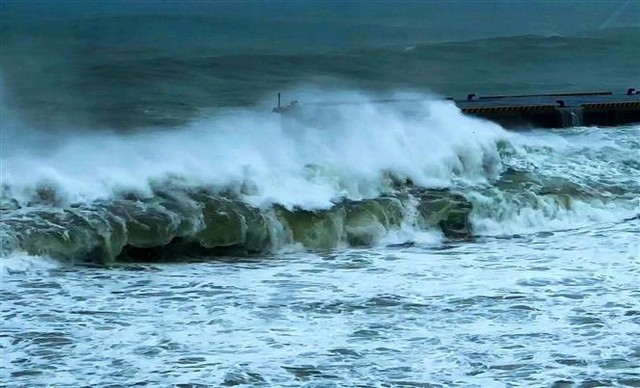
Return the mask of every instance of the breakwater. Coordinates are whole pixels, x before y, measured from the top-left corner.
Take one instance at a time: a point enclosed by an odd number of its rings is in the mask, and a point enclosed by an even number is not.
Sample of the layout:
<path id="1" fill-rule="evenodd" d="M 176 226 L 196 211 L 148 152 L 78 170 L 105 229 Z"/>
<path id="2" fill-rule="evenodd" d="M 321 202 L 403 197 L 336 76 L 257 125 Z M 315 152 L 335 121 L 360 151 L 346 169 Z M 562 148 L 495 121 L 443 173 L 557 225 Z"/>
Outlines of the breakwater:
<path id="1" fill-rule="evenodd" d="M 633 88 L 629 88 L 623 93 L 617 93 L 609 91 L 537 94 L 479 96 L 473 93 L 468 93 L 465 99 L 455 99 L 449 96 L 446 100 L 451 101 L 465 114 L 483 118 L 496 122 L 507 128 L 514 129 L 526 127 L 549 128 L 562 128 L 578 126 L 614 126 L 640 122 L 640 92 Z M 296 100 L 290 102 L 286 105 L 282 104 L 280 92 L 278 95 L 278 106 L 272 110 L 276 113 L 289 113 L 294 112 L 307 105 L 320 106 L 333 106 L 353 103 L 347 102 L 329 102 L 323 103 L 301 104 Z M 416 102 L 420 99 L 385 99 L 381 100 L 368 101 L 368 103 L 392 103 L 399 104 Z"/>

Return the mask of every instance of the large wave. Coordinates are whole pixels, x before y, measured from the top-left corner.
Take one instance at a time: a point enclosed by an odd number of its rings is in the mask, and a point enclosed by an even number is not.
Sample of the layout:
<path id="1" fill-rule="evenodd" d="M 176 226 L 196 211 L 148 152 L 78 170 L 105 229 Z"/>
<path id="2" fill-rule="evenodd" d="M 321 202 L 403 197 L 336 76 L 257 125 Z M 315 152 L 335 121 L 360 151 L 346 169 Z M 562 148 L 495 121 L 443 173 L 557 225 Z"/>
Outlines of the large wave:
<path id="1" fill-rule="evenodd" d="M 569 130 L 562 135 L 551 133 L 512 134 L 490 122 L 465 116 L 451 102 L 424 95 L 400 95 L 412 102 L 379 104 L 369 103 L 370 97 L 351 92 L 331 93 L 306 90 L 297 92 L 307 101 L 314 99 L 348 101 L 352 104 L 325 106 L 308 104 L 292 114 L 280 115 L 264 110 L 232 110 L 179 129 L 150 130 L 131 134 L 72 132 L 58 133 L 54 139 L 27 128 L 17 120 L 5 122 L 2 159 L 2 235 L 4 256 L 17 251 L 83 261 L 111 262 L 118 259 L 149 260 L 196 255 L 236 254 L 263 252 L 294 245 L 309 249 L 331 249 L 346 245 L 363 246 L 390 242 L 386 237 L 400 230 L 436 231 L 446 238 L 470 238 L 479 235 L 540 230 L 602 220 L 623 219 L 636 212 L 640 182 L 629 178 L 639 170 L 633 154 L 637 126 L 610 133 L 585 129 Z"/>

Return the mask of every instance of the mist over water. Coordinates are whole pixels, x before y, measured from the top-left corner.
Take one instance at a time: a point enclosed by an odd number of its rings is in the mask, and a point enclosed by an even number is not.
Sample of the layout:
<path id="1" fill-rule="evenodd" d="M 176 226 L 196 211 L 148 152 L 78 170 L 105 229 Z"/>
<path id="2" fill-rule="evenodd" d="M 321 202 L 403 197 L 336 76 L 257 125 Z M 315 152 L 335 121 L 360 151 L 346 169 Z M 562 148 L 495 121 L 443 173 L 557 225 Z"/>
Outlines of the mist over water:
<path id="1" fill-rule="evenodd" d="M 0 386 L 152 385 L 339 386 L 637 386 L 640 382 L 639 316 L 640 240 L 640 127 L 505 130 L 497 124 L 462 114 L 445 96 L 602 90 L 618 92 L 640 84 L 640 3 L 632 1 L 401 2 L 245 2 L 11 1 L 0 4 L 0 198 Z M 284 115 L 272 113 L 278 91 L 286 104 L 296 99 L 300 108 Z"/>
<path id="2" fill-rule="evenodd" d="M 331 108 L 309 108 L 302 117 L 282 117 L 269 111 L 235 110 L 219 116 L 200 120 L 182 128 L 169 130 L 150 129 L 129 134 L 106 132 L 89 133 L 80 131 L 57 134 L 54 142 L 48 141 L 46 133 L 29 133 L 24 135 L 17 130 L 5 143 L 6 184 L 18 193 L 26 193 L 42 184 L 50 184 L 71 202 L 107 198 L 121 191 L 131 190 L 150 194 L 150 184 L 175 179 L 177 185 L 252 186 L 248 199 L 257 205 L 275 203 L 306 208 L 325 208 L 342 197 L 355 200 L 379 195 L 386 172 L 408 178 L 423 187 L 450 187 L 453 178 L 483 180 L 500 168 L 495 141 L 510 136 L 497 125 L 463 116 L 451 102 L 439 102 L 434 96 L 422 95 L 424 101 L 407 106 L 398 104 L 380 105 L 363 103 Z M 352 92 L 319 94 L 307 91 L 309 98 L 336 100 L 366 101 L 366 97 Z"/>

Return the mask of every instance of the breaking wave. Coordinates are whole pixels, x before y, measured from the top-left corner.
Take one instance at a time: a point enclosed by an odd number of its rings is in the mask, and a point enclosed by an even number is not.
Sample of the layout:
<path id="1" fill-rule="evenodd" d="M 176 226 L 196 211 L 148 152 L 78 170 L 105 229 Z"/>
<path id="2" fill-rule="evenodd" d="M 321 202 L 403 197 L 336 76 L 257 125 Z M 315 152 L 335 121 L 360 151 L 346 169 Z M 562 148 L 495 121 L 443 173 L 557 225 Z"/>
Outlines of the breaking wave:
<path id="1" fill-rule="evenodd" d="M 353 92 L 325 93 L 302 91 L 305 101 L 313 99 L 351 101 L 355 103 L 334 106 L 304 105 L 296 114 L 280 115 L 261 110 L 232 110 L 215 117 L 204 119 L 178 130 L 151 130 L 128 134 L 75 132 L 58 133 L 55 137 L 27 128 L 17 120 L 3 122 L 7 136 L 3 141 L 1 219 L 2 256 L 8 257 L 18 252 L 84 262 L 110 263 L 120 260 L 158 260 L 197 256 L 261 253 L 291 247 L 320 250 L 391 243 L 388 236 L 401 236 L 410 243 L 412 235 L 397 231 L 431 231 L 447 239 L 467 239 L 486 235 L 546 231 L 607 220 L 620 220 L 637 215 L 640 167 L 634 157 L 639 127 L 631 127 L 608 131 L 583 128 L 554 133 L 545 132 L 511 133 L 490 122 L 462 115 L 453 103 L 415 94 L 410 103 L 371 104 L 368 97 Z"/>

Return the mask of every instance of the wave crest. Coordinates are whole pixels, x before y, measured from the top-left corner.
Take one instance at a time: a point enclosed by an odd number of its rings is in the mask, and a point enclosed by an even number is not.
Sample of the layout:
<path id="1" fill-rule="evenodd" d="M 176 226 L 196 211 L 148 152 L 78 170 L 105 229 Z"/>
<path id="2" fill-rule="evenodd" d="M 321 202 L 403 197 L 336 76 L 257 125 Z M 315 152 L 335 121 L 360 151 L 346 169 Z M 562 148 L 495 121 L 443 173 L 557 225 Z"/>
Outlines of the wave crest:
<path id="1" fill-rule="evenodd" d="M 148 198 L 127 198 L 76 205 L 62 209 L 46 208 L 18 208 L 3 215 L 0 231 L 4 242 L 3 256 L 18 251 L 77 261 L 110 263 L 120 259 L 149 260 L 175 259 L 186 256 L 205 255 L 249 254 L 274 250 L 284 245 L 301 244 L 305 249 L 319 250 L 332 249 L 344 244 L 355 246 L 370 246 L 379 242 L 390 230 L 399 229 L 405 222 L 424 229 L 439 227 L 446 236 L 459 238 L 471 236 L 471 228 L 467 218 L 472 206 L 460 195 L 444 190 L 413 189 L 395 195 L 360 201 L 344 201 L 326 210 L 287 209 L 278 205 L 265 209 L 253 207 L 238 199 L 223 197 L 215 193 L 199 190 L 164 193 Z M 418 211 L 414 213 L 406 211 L 415 203 Z M 414 219 L 409 214 L 417 215 Z"/>

